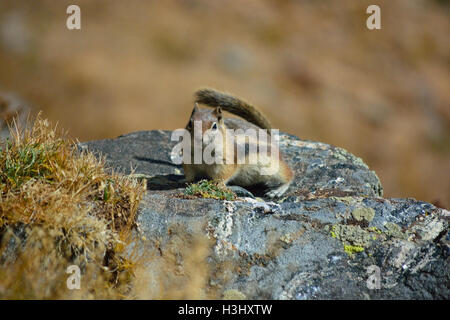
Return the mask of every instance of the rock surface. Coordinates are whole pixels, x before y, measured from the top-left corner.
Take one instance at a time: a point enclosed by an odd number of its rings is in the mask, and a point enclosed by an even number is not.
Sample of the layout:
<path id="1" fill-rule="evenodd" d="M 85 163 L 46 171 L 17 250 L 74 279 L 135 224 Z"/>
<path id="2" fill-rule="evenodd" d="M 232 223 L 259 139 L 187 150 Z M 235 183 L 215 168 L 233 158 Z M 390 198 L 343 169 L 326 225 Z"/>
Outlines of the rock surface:
<path id="1" fill-rule="evenodd" d="M 241 190 L 242 197 L 233 202 L 208 199 L 184 199 L 180 197 L 185 187 L 182 168 L 171 162 L 171 151 L 176 142 L 170 141 L 171 131 L 149 131 L 129 134 L 113 139 L 82 143 L 79 147 L 104 155 L 109 166 L 126 174 L 146 178 L 148 190 L 141 204 L 138 220 L 140 231 L 147 241 L 137 244 L 143 248 L 157 243 L 162 256 L 177 233 L 206 235 L 215 242 L 208 258 L 210 267 L 214 272 L 209 284 L 225 295 L 229 292 L 239 293 L 249 299 L 450 299 L 450 269 L 449 265 L 450 237 L 448 230 L 450 217 L 449 211 L 412 199 L 383 199 L 381 183 L 375 173 L 361 160 L 342 149 L 318 142 L 304 141 L 290 135 L 282 135 L 280 145 L 286 160 L 295 171 L 295 181 L 284 198 L 276 202 L 246 196 L 245 190 Z M 226 276 L 220 271 L 225 263 L 231 268 Z"/>

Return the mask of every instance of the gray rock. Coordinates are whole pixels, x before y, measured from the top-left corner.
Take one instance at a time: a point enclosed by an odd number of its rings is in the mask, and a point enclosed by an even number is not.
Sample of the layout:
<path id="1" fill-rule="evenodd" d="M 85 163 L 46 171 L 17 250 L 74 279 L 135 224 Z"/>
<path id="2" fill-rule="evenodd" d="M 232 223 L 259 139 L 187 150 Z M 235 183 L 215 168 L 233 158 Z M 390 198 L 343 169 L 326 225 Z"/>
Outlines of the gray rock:
<path id="1" fill-rule="evenodd" d="M 134 168 L 134 177 L 146 177 L 149 189 L 141 203 L 138 217 L 139 231 L 147 240 L 136 243 L 143 251 L 157 243 L 161 253 L 168 249 L 174 236 L 180 233 L 187 235 L 202 234 L 213 240 L 213 246 L 207 262 L 211 271 L 210 286 L 224 293 L 240 293 L 251 299 L 450 299 L 449 278 L 450 236 L 448 232 L 450 213 L 427 203 L 410 199 L 383 199 L 381 183 L 375 174 L 361 160 L 342 149 L 318 142 L 304 141 L 290 135 L 283 135 L 281 147 L 286 159 L 295 170 L 295 181 L 285 197 L 276 202 L 248 197 L 241 189 L 240 198 L 233 202 L 208 199 L 185 199 L 179 196 L 185 186 L 181 167 L 171 163 L 170 151 L 175 142 L 170 142 L 170 131 L 135 132 L 113 139 L 83 143 L 79 147 L 105 155 L 108 165 L 127 174 Z M 225 264 L 229 269 L 225 276 L 223 270 Z"/>

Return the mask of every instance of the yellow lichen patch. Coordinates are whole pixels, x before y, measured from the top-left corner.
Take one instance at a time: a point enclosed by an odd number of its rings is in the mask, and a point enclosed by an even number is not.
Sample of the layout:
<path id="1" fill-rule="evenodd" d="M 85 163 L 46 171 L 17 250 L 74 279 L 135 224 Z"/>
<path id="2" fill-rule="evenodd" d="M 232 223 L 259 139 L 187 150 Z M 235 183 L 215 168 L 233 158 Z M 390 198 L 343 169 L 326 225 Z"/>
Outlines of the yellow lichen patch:
<path id="1" fill-rule="evenodd" d="M 348 254 L 352 256 L 354 253 L 358 253 L 364 251 L 364 247 L 360 246 L 346 245 L 344 245 L 344 251 Z"/>
<path id="2" fill-rule="evenodd" d="M 367 230 L 371 232 L 374 232 L 381 235 L 382 233 L 383 232 L 376 227 L 368 227 Z"/>

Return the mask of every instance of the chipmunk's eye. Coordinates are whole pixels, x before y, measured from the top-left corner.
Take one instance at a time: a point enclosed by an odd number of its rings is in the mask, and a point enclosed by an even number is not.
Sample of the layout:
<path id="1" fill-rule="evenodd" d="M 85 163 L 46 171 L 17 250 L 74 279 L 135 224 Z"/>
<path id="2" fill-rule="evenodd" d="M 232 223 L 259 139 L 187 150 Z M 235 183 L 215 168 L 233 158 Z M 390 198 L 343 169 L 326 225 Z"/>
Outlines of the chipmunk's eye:
<path id="1" fill-rule="evenodd" d="M 214 121 L 211 127 L 212 130 L 217 130 L 217 123 L 215 122 Z"/>

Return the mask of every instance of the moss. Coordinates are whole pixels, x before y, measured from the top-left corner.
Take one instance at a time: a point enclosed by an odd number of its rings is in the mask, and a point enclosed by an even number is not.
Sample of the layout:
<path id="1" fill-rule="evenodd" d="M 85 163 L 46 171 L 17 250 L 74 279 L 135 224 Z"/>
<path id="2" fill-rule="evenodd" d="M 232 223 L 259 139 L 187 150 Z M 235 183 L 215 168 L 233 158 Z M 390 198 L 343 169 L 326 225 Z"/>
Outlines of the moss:
<path id="1" fill-rule="evenodd" d="M 225 186 L 222 182 L 203 180 L 202 181 L 188 185 L 185 190 L 185 195 L 198 197 L 203 198 L 208 198 L 220 200 L 227 200 L 231 201 L 236 199 L 236 194 Z"/>

